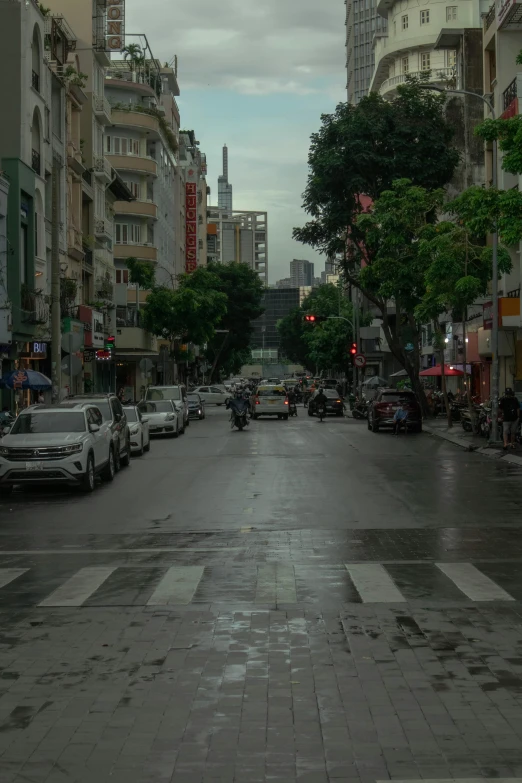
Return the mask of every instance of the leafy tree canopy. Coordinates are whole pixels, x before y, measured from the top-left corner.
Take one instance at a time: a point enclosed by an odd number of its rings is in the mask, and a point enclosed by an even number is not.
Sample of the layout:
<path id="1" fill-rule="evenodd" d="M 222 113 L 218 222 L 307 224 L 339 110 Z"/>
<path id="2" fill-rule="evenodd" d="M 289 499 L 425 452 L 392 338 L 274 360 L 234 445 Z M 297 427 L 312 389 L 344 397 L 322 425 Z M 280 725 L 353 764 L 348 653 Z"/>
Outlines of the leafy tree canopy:
<path id="1" fill-rule="evenodd" d="M 152 263 L 145 261 L 141 261 L 134 257 L 129 257 L 125 262 L 130 274 L 129 275 L 129 279 L 132 284 L 137 284 L 140 288 L 147 289 L 152 289 L 155 284 L 155 271 L 154 266 Z"/>
<path id="2" fill-rule="evenodd" d="M 226 312 L 227 300 L 224 294 L 214 290 L 196 291 L 185 285 L 181 285 L 178 289 L 174 290 L 163 286 L 155 287 L 148 296 L 146 304 L 143 310 L 143 326 L 148 331 L 171 342 L 177 339 L 188 341 L 201 345 L 208 341 L 214 336 L 216 325 Z"/>

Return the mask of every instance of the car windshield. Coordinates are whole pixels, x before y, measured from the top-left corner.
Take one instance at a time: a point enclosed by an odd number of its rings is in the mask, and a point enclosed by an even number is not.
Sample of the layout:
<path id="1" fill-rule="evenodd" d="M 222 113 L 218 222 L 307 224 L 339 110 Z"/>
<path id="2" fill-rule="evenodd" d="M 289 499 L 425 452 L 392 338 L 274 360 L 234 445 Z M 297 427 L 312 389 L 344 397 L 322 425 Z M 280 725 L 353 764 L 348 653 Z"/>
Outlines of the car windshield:
<path id="1" fill-rule="evenodd" d="M 133 422 L 138 421 L 138 417 L 136 409 L 133 407 L 124 407 L 124 409 L 126 416 L 128 422 Z"/>
<path id="2" fill-rule="evenodd" d="M 286 397 L 286 391 L 284 388 L 268 387 L 263 388 L 259 388 L 257 393 L 259 397 L 268 396 L 277 396 Z"/>
<path id="3" fill-rule="evenodd" d="M 39 412 L 22 414 L 17 418 L 11 430 L 10 434 L 16 435 L 21 434 L 56 433 L 86 432 L 85 417 L 84 412 Z"/>
<path id="4" fill-rule="evenodd" d="M 397 393 L 392 393 L 388 394 L 383 394 L 382 397 L 383 402 L 391 403 L 395 402 L 406 403 L 410 403 L 415 402 L 415 398 L 413 394 Z"/>
<path id="5" fill-rule="evenodd" d="M 191 402 L 195 402 L 199 403 L 200 401 L 199 395 L 197 394 L 188 394 L 188 401 Z"/>
<path id="6" fill-rule="evenodd" d="M 335 390 L 330 389 L 326 389 L 325 388 L 324 393 L 327 398 L 338 398 L 338 396 L 339 396 Z"/>
<path id="7" fill-rule="evenodd" d="M 179 387 L 166 387 L 162 389 L 154 388 L 148 389 L 147 394 L 147 399 L 156 401 L 157 400 L 181 400 L 181 391 Z"/>
<path id="8" fill-rule="evenodd" d="M 143 413 L 171 413 L 173 409 L 171 401 L 157 401 L 153 402 L 148 402 L 140 405 L 140 411 Z"/>

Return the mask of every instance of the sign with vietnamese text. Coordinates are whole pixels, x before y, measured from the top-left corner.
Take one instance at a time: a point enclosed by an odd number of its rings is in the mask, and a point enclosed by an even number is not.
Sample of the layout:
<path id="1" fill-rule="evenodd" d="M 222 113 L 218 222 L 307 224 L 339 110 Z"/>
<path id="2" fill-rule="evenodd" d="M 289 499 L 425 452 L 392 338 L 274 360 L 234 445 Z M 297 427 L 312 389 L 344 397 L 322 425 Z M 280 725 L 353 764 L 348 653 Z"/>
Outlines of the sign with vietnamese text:
<path id="1" fill-rule="evenodd" d="M 194 181 L 186 181 L 186 188 L 185 212 L 186 216 L 186 255 L 185 272 L 190 273 L 196 270 L 197 266 L 198 242 L 198 219 L 197 196 L 197 183 Z M 194 173 L 191 169 L 187 175 L 194 179 Z"/>
<path id="2" fill-rule="evenodd" d="M 107 16 L 106 39 L 106 49 L 111 52 L 120 52 L 124 49 L 125 43 L 125 0 L 107 0 Z"/>

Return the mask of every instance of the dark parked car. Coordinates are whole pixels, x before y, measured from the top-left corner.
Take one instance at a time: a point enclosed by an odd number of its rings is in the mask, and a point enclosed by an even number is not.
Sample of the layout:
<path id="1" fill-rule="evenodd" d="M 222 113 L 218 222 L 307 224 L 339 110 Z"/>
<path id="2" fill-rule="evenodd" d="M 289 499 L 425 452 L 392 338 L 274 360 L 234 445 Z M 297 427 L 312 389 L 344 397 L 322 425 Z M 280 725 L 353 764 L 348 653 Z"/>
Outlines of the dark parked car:
<path id="1" fill-rule="evenodd" d="M 377 433 L 381 427 L 393 427 L 395 413 L 401 404 L 408 413 L 406 421 L 406 425 L 408 429 L 416 432 L 422 432 L 422 415 L 420 406 L 414 392 L 408 390 L 380 389 L 377 394 L 376 398 L 369 403 L 368 410 L 368 428 Z"/>
<path id="2" fill-rule="evenodd" d="M 342 398 L 338 395 L 337 391 L 330 389 L 325 389 L 324 393 L 327 399 L 326 406 L 326 415 L 333 414 L 339 417 L 343 416 L 344 404 Z M 308 415 L 312 416 L 317 413 L 317 405 L 315 401 L 319 393 L 319 390 L 315 390 L 308 403 Z"/>
<path id="3" fill-rule="evenodd" d="M 201 419 L 199 420 L 205 419 L 205 402 L 202 398 L 199 393 L 193 392 L 189 392 L 187 396 L 188 405 L 189 417 L 194 418 Z"/>

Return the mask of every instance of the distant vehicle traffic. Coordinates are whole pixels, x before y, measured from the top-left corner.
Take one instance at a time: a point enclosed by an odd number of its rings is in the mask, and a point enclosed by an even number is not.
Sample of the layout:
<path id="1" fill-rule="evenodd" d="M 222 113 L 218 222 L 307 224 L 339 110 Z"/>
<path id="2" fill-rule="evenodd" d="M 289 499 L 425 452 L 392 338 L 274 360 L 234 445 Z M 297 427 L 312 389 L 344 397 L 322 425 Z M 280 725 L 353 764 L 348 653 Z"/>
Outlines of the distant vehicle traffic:
<path id="1" fill-rule="evenodd" d="M 232 394 L 215 385 L 209 385 L 207 386 L 199 386 L 194 388 L 192 392 L 199 394 L 206 404 L 211 405 L 224 405 Z"/>
<path id="2" fill-rule="evenodd" d="M 149 420 L 141 414 L 137 405 L 123 406 L 129 426 L 130 436 L 131 453 L 141 457 L 145 451 L 146 452 L 150 450 L 150 439 Z"/>
<path id="3" fill-rule="evenodd" d="M 271 385 L 267 384 L 258 386 L 257 392 L 253 399 L 253 418 L 256 419 L 262 416 L 276 416 L 280 419 L 288 420 L 289 416 L 289 406 L 286 389 L 281 385 Z"/>
<path id="4" fill-rule="evenodd" d="M 337 391 L 327 388 L 323 391 L 327 399 L 326 406 L 326 415 L 335 415 L 339 417 L 343 416 L 344 406 L 343 400 L 337 393 Z M 308 406 L 308 415 L 311 416 L 317 414 L 317 405 L 316 400 L 321 390 L 316 390 L 309 399 Z"/>
<path id="5" fill-rule="evenodd" d="M 200 419 L 200 420 L 205 419 L 206 415 L 205 410 L 205 402 L 202 398 L 200 394 L 195 392 L 189 392 L 187 397 L 188 401 L 189 415 L 190 417 Z"/>
<path id="6" fill-rule="evenodd" d="M 151 386 L 146 389 L 145 401 L 167 400 L 171 400 L 176 408 L 182 410 L 183 414 L 183 430 L 190 425 L 187 398 L 187 388 L 182 384 L 177 385 L 163 386 Z"/>
<path id="7" fill-rule="evenodd" d="M 150 435 L 166 435 L 177 438 L 179 434 L 183 434 L 185 428 L 184 423 L 183 409 L 172 400 L 154 400 L 139 403 L 138 407 L 141 414 L 148 419 Z"/>

